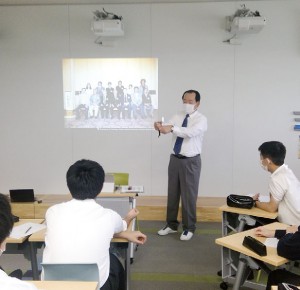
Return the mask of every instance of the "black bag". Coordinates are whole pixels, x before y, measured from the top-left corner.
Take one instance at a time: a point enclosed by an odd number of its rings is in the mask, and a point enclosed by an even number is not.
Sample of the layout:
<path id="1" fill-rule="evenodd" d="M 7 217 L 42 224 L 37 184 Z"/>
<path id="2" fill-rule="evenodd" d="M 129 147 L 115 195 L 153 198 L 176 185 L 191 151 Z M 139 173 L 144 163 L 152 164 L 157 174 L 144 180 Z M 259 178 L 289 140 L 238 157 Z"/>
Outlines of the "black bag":
<path id="1" fill-rule="evenodd" d="M 227 205 L 231 207 L 235 207 L 239 208 L 250 209 L 254 206 L 254 201 L 252 197 L 248 196 L 239 195 L 229 194 L 231 195 L 227 196 Z"/>
<path id="2" fill-rule="evenodd" d="M 266 247 L 263 243 L 256 239 L 251 236 L 245 236 L 243 242 L 243 246 L 244 246 L 253 251 L 257 254 L 261 256 L 265 256 L 267 255 L 267 251 Z"/>

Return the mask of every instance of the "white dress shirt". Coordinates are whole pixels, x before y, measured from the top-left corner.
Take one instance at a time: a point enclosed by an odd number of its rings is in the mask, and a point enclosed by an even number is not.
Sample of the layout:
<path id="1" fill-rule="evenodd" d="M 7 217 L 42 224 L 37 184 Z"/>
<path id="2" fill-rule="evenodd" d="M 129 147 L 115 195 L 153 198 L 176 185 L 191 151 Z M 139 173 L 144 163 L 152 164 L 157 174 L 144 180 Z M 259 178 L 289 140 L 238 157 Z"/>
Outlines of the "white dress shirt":
<path id="1" fill-rule="evenodd" d="M 283 223 L 293 225 L 299 225 L 300 221 L 300 183 L 292 171 L 288 167 L 288 166 L 284 164 L 271 174 L 269 185 L 269 190 L 275 200 L 278 204 L 278 220 Z"/>
<path id="2" fill-rule="evenodd" d="M 4 271 L 0 270 L 0 289 L 3 290 L 37 290 L 37 289 L 34 285 L 24 281 L 18 279 L 13 277 L 8 276 Z"/>
<path id="3" fill-rule="evenodd" d="M 201 154 L 202 150 L 202 146 L 204 134 L 207 130 L 207 118 L 196 110 L 196 111 L 189 115 L 187 127 L 181 127 L 184 119 L 187 114 L 183 112 L 179 113 L 172 117 L 168 124 L 174 125 L 173 129 L 172 152 L 170 153 L 174 154 L 173 148 L 177 137 L 181 137 L 184 138 L 181 149 L 180 154 L 189 157 L 193 157 L 199 154 Z"/>
<path id="4" fill-rule="evenodd" d="M 46 215 L 47 230 L 45 238 L 45 247 L 43 255 L 43 262 L 48 263 L 98 263 L 100 287 L 105 283 L 109 275 L 110 264 L 109 251 L 110 243 L 114 234 L 126 230 L 127 226 L 126 222 L 122 220 L 119 214 L 109 209 L 104 208 L 93 199 L 81 200 L 72 199 L 71 201 L 66 202 L 52 206 L 47 210 Z"/>

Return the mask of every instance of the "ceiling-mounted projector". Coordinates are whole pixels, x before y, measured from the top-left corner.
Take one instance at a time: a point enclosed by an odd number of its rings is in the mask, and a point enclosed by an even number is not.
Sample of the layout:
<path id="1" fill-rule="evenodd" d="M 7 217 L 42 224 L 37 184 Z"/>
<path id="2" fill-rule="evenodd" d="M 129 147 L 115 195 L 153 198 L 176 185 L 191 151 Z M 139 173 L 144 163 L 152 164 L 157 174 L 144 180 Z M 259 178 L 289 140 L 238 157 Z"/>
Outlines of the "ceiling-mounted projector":
<path id="1" fill-rule="evenodd" d="M 266 18 L 261 16 L 240 17 L 230 17 L 229 15 L 228 19 L 229 23 L 228 24 L 228 31 L 233 34 L 251 34 L 260 32 L 264 27 L 266 24 Z"/>
<path id="2" fill-rule="evenodd" d="M 122 21 L 119 19 L 101 19 L 97 20 L 94 20 L 92 23 L 91 28 L 95 35 L 105 37 L 112 37 L 123 36 L 124 34 L 124 27 Z"/>

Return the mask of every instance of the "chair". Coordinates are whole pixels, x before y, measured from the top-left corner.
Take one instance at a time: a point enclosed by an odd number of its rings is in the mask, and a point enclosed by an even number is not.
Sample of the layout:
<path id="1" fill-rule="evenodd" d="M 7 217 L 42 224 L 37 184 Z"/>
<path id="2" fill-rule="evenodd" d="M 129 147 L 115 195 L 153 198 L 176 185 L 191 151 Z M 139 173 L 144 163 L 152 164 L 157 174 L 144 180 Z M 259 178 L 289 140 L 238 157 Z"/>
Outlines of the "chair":
<path id="1" fill-rule="evenodd" d="M 53 281 L 97 281 L 99 284 L 99 272 L 97 263 L 85 264 L 65 264 L 61 263 L 57 264 L 53 263 L 41 263 L 44 275 L 44 280 Z"/>
<path id="2" fill-rule="evenodd" d="M 129 173 L 109 173 L 107 174 L 112 174 L 114 177 L 114 182 L 115 186 L 117 186 L 128 185 L 129 183 Z"/>

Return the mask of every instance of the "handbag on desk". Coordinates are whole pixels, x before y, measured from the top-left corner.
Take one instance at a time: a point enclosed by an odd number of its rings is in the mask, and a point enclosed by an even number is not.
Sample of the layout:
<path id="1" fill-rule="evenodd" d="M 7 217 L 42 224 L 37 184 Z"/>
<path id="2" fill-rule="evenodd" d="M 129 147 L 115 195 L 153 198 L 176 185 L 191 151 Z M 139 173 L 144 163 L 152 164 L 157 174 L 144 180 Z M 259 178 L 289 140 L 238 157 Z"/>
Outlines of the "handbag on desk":
<path id="1" fill-rule="evenodd" d="M 253 251 L 257 254 L 261 256 L 265 256 L 267 255 L 267 251 L 266 247 L 263 243 L 256 239 L 251 236 L 245 236 L 243 242 L 243 246 L 244 246 Z"/>
<path id="2" fill-rule="evenodd" d="M 231 207 L 235 207 L 239 208 L 250 209 L 254 206 L 254 201 L 252 197 L 248 196 L 239 195 L 229 194 L 231 195 L 227 196 L 227 205 Z"/>

